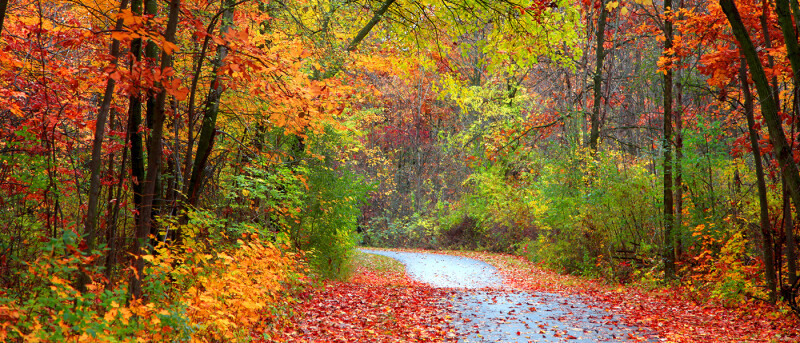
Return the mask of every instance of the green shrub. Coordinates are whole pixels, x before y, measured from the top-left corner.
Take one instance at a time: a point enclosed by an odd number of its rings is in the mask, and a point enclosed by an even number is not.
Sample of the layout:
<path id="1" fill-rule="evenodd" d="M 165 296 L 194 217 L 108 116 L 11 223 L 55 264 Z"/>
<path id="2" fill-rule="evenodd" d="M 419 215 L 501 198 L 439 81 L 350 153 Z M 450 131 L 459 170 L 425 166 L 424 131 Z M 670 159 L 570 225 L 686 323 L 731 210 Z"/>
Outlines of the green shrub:
<path id="1" fill-rule="evenodd" d="M 67 341 L 80 338 L 104 341 L 133 341 L 138 333 L 146 329 L 146 324 L 122 310 L 129 296 L 124 287 L 105 288 L 101 271 L 92 261 L 101 256 L 99 251 L 87 252 L 80 248 L 80 236 L 73 231 L 67 230 L 59 237 L 51 238 L 43 247 L 39 258 L 27 264 L 27 269 L 19 271 L 20 281 L 29 286 L 28 292 L 22 294 L 0 293 L 0 312 L 9 313 L 12 320 L 10 324 L 12 329 L 7 332 L 4 326 L 0 326 L 0 332 L 9 335 L 6 339 L 13 341 L 24 341 L 39 340 L 47 342 Z M 193 329 L 190 325 L 180 304 L 167 304 L 161 297 L 170 283 L 166 280 L 153 280 L 154 276 L 150 276 L 143 284 L 143 293 L 151 296 L 153 307 L 163 310 L 155 315 L 165 325 L 170 327 L 171 336 L 179 340 L 187 341 Z M 71 282 L 80 270 L 85 272 L 95 281 L 87 285 L 87 291 L 79 292 Z"/>
<path id="2" fill-rule="evenodd" d="M 366 200 L 366 195 L 373 188 L 363 178 L 354 174 L 342 165 L 340 148 L 347 144 L 341 134 L 329 127 L 325 134 L 309 136 L 309 150 L 317 152 L 319 158 L 308 158 L 295 171 L 296 177 L 301 180 L 304 193 L 301 199 L 303 204 L 297 213 L 295 221 L 289 228 L 290 236 L 297 248 L 310 252 L 310 264 L 318 273 L 327 278 L 341 279 L 347 276 L 346 264 L 357 240 L 357 221 L 361 213 L 360 207 Z"/>
<path id="3" fill-rule="evenodd" d="M 219 210 L 228 221 L 233 224 L 227 227 L 230 236 L 236 238 L 242 233 L 257 231 L 261 234 L 267 236 L 274 233 L 283 231 L 295 224 L 303 204 L 303 197 L 306 190 L 304 182 L 308 169 L 303 166 L 296 166 L 291 169 L 288 165 L 271 163 L 262 159 L 255 159 L 251 165 L 243 168 L 243 173 L 233 173 L 224 180 L 222 192 L 225 204 Z"/>
<path id="4" fill-rule="evenodd" d="M 363 227 L 362 240 L 363 245 L 378 247 L 404 247 L 413 248 L 432 249 L 440 246 L 440 238 L 437 232 L 437 226 L 433 219 L 425 217 L 418 213 L 414 213 L 411 217 L 404 217 L 392 219 L 383 216 L 372 218 L 372 220 Z"/>

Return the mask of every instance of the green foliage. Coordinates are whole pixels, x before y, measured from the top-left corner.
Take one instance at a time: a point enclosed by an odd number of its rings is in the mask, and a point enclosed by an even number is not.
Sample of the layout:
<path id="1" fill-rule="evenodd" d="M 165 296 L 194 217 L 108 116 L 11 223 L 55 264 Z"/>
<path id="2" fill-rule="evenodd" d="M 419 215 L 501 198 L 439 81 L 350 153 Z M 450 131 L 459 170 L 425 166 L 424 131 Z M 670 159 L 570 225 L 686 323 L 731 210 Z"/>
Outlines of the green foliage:
<path id="1" fill-rule="evenodd" d="M 439 247 L 439 240 L 436 224 L 432 218 L 423 216 L 419 213 L 414 213 L 411 217 L 392 218 L 381 216 L 373 218 L 364 226 L 363 242 L 365 245 L 378 247 L 408 247 L 428 249 Z"/>
<path id="2" fill-rule="evenodd" d="M 566 272 L 611 277 L 617 276 L 624 277 L 631 272 L 630 260 L 649 264 L 657 259 L 657 251 L 645 247 L 658 245 L 659 209 L 649 200 L 656 197 L 656 179 L 645 169 L 645 164 L 610 152 L 602 152 L 593 157 L 587 149 L 571 153 L 566 151 L 553 157 L 535 153 L 483 169 L 470 176 L 465 185 L 469 191 L 462 196 L 461 201 L 439 220 L 439 230 L 445 242 L 456 243 L 462 247 L 521 253 L 533 260 Z M 623 250 L 629 259 L 620 259 Z"/>
<path id="3" fill-rule="evenodd" d="M 560 161 L 551 161 L 542 173 L 539 185 L 541 197 L 548 200 L 548 210 L 541 220 L 547 232 L 545 241 L 538 240 L 537 248 L 544 253 L 542 260 L 567 271 L 588 274 L 601 273 L 602 267 L 622 268 L 626 262 L 613 258 L 623 251 L 630 251 L 635 255 L 642 254 L 641 246 L 656 244 L 659 214 L 658 208 L 649 199 L 656 198 L 655 178 L 648 172 L 643 164 L 633 160 L 626 160 L 622 155 L 610 152 L 599 152 L 593 157 L 589 151 L 579 150 L 568 159 Z M 652 255 L 643 257 L 651 260 L 657 257 Z M 548 258 L 557 256 L 555 260 Z"/>
<path id="4" fill-rule="evenodd" d="M 25 194 L 26 205 L 35 206 L 40 199 L 44 190 L 50 188 L 49 181 L 50 175 L 46 172 L 41 172 L 49 169 L 50 162 L 46 156 L 39 154 L 32 154 L 24 153 L 25 149 L 30 149 L 38 145 L 42 144 L 41 141 L 30 128 L 24 126 L 14 132 L 14 136 L 9 138 L 2 146 L 12 153 L 3 153 L 0 164 L 16 166 L 11 177 L 15 182 L 25 187 L 25 192 L 20 192 L 21 195 Z M 58 192 L 58 189 L 49 189 L 49 191 Z"/>
<path id="5" fill-rule="evenodd" d="M 310 135 L 310 149 L 320 152 L 320 159 L 308 159 L 305 166 L 295 170 L 299 179 L 303 180 L 307 188 L 302 198 L 303 204 L 297 222 L 289 228 L 290 235 L 297 248 L 310 252 L 311 266 L 324 277 L 340 279 L 346 277 L 345 264 L 348 260 L 356 241 L 356 229 L 361 206 L 366 200 L 366 196 L 372 187 L 361 178 L 341 166 L 339 147 L 345 142 L 339 133 L 330 128 L 326 135 Z M 305 174 L 298 174 L 301 170 Z"/>
<path id="6" fill-rule="evenodd" d="M 103 286 L 103 278 L 93 261 L 101 256 L 99 250 L 89 253 L 79 248 L 80 237 L 72 231 L 65 231 L 62 236 L 50 239 L 45 245 L 39 258 L 28 264 L 27 270 L 19 271 L 22 282 L 30 286 L 29 292 L 25 294 L 13 294 L 5 293 L 0 296 L 0 308 L 5 307 L 11 309 L 14 329 L 10 331 L 10 339 L 39 340 L 48 342 L 63 341 L 76 338 L 106 341 L 132 341 L 134 336 L 147 327 L 140 318 L 132 318 L 130 312 L 120 311 L 129 296 L 123 287 L 119 287 L 108 289 Z M 161 307 L 164 303 L 156 298 L 165 294 L 164 289 L 169 287 L 166 279 L 158 282 L 145 282 L 145 292 L 155 298 L 152 304 L 166 311 L 154 315 L 170 327 L 176 339 L 187 340 L 192 329 L 188 324 L 179 304 L 174 307 Z M 80 269 L 86 272 L 96 281 L 88 285 L 87 292 L 79 292 L 70 282 Z"/>
<path id="7" fill-rule="evenodd" d="M 527 170 L 514 170 L 518 167 L 503 167 L 498 164 L 471 175 L 464 184 L 470 191 L 462 197 L 462 202 L 453 215 L 459 219 L 454 226 L 444 227 L 443 234 L 452 242 L 460 240 L 463 247 L 509 252 L 516 250 L 522 239 L 533 235 L 538 225 L 535 219 L 539 214 L 546 210 L 537 199 L 534 189 L 526 186 L 531 175 Z M 453 219 L 444 219 L 442 223 L 453 223 Z M 458 238 L 459 234 L 467 237 Z"/>
<path id="8" fill-rule="evenodd" d="M 307 172 L 306 168 L 301 166 L 291 168 L 285 164 L 274 164 L 259 158 L 250 165 L 243 168 L 243 173 L 230 174 L 223 182 L 223 197 L 227 205 L 222 211 L 232 223 L 228 229 L 231 237 L 237 237 L 242 233 L 258 232 L 263 235 L 288 230 L 298 218 L 303 199 L 302 198 L 305 191 L 304 176 Z"/>
<path id="9" fill-rule="evenodd" d="M 691 191 L 687 194 L 690 204 L 687 221 L 695 225 L 709 221 L 720 223 L 726 214 L 723 208 L 731 198 L 737 197 L 734 189 L 728 188 L 735 170 L 747 167 L 740 163 L 736 163 L 729 155 L 729 147 L 732 139 L 726 139 L 724 129 L 720 121 L 708 122 L 701 118 L 697 129 L 687 130 L 684 135 L 684 144 L 692 148 L 685 149 L 682 164 L 684 182 Z M 748 172 L 747 174 L 754 178 L 754 172 Z"/>

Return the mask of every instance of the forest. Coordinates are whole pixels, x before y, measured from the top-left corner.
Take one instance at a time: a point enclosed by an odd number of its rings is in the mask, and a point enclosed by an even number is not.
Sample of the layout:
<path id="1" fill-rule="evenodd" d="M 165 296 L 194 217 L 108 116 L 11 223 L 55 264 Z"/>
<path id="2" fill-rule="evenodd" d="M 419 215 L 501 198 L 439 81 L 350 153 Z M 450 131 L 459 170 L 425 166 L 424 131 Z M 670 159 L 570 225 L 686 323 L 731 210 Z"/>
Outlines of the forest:
<path id="1" fill-rule="evenodd" d="M 736 312 L 757 307 L 769 323 L 788 323 L 800 317 L 797 228 L 800 199 L 800 4 L 793 0 L 0 0 L 0 341 L 280 341 L 310 290 L 353 277 L 356 246 L 484 252 L 518 256 L 544 269 L 617 287 L 662 292 Z"/>

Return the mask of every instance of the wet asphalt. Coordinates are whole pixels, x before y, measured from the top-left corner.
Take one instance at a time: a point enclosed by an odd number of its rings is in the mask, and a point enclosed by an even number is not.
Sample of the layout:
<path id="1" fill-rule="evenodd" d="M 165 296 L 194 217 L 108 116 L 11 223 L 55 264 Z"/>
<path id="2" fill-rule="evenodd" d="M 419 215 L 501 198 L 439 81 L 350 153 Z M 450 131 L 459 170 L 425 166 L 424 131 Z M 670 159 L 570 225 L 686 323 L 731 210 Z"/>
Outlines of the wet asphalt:
<path id="1" fill-rule="evenodd" d="M 359 249 L 363 252 L 386 256 L 396 259 L 405 265 L 407 274 L 412 278 L 438 288 L 453 289 L 444 305 L 452 311 L 453 324 L 458 334 L 459 342 L 621 342 L 638 341 L 657 342 L 656 337 L 650 337 L 649 331 L 626 326 L 620 322 L 620 317 L 607 309 L 591 304 L 578 296 L 549 293 L 520 291 L 505 285 L 496 268 L 482 261 L 463 257 L 429 253 L 402 252 L 372 249 Z"/>

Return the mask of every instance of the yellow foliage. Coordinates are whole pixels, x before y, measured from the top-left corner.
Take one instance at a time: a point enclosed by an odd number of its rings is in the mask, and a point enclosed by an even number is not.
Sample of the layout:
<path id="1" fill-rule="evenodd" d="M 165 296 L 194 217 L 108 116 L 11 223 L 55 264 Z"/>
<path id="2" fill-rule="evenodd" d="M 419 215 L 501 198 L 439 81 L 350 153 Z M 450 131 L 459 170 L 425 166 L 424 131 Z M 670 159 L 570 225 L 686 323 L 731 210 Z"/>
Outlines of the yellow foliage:
<path id="1" fill-rule="evenodd" d="M 748 240 L 741 232 L 734 230 L 723 232 L 722 237 L 715 238 L 712 230 L 720 230 L 715 228 L 713 223 L 708 223 L 708 225 L 700 224 L 693 229 L 692 235 L 700 240 L 702 248 L 687 267 L 690 276 L 686 279 L 688 289 L 697 292 L 728 305 L 734 304 L 745 300 L 745 294 L 754 295 L 758 297 L 765 297 L 764 291 L 758 287 L 757 282 L 761 267 L 760 263 L 744 262 L 749 259 L 747 255 Z"/>
<path id="2" fill-rule="evenodd" d="M 149 283 L 164 283 L 167 278 L 173 281 L 146 296 L 148 300 L 137 299 L 124 306 L 114 299 L 103 305 L 96 305 L 92 302 L 85 308 L 95 314 L 80 320 L 99 324 L 104 330 L 87 333 L 68 319 L 67 313 L 74 299 L 84 298 L 89 292 L 97 296 L 104 292 L 102 285 L 90 284 L 88 293 L 82 294 L 71 286 L 71 282 L 55 275 L 47 276 L 52 292 L 65 304 L 62 309 L 50 310 L 48 316 L 28 318 L 27 324 L 22 322 L 21 315 L 25 311 L 15 304 L 0 306 L 0 341 L 5 341 L 10 337 L 22 338 L 26 342 L 50 341 L 54 330 L 62 332 L 60 340 L 83 342 L 133 341 L 142 342 L 172 341 L 188 339 L 198 342 L 222 341 L 233 342 L 248 339 L 248 332 L 265 331 L 278 320 L 272 309 L 284 306 L 293 300 L 288 287 L 299 285 L 307 271 L 296 256 L 269 242 L 261 241 L 257 234 L 247 235 L 247 241 L 239 240 L 238 247 L 226 251 L 192 252 L 162 245 L 157 248 L 158 254 L 145 256 L 148 266 Z M 133 331 L 121 338 L 119 333 L 121 329 Z M 47 275 L 47 270 L 36 269 L 42 275 Z M 175 328 L 176 321 L 186 327 Z M 127 285 L 119 285 L 122 290 Z"/>
<path id="3" fill-rule="evenodd" d="M 196 333 L 195 339 L 199 341 L 218 340 L 233 341 L 239 329 L 251 327 L 264 320 L 260 312 L 272 304 L 288 301 L 292 299 L 285 296 L 282 284 L 287 281 L 287 275 L 301 270 L 293 255 L 282 251 L 269 242 L 261 242 L 254 234 L 249 242 L 239 241 L 240 247 L 230 254 L 218 253 L 210 266 L 211 269 L 218 271 L 218 274 L 205 280 L 201 291 L 194 287 L 192 292 L 184 293 L 179 301 L 187 305 L 187 314 L 192 322 L 203 328 Z"/>

